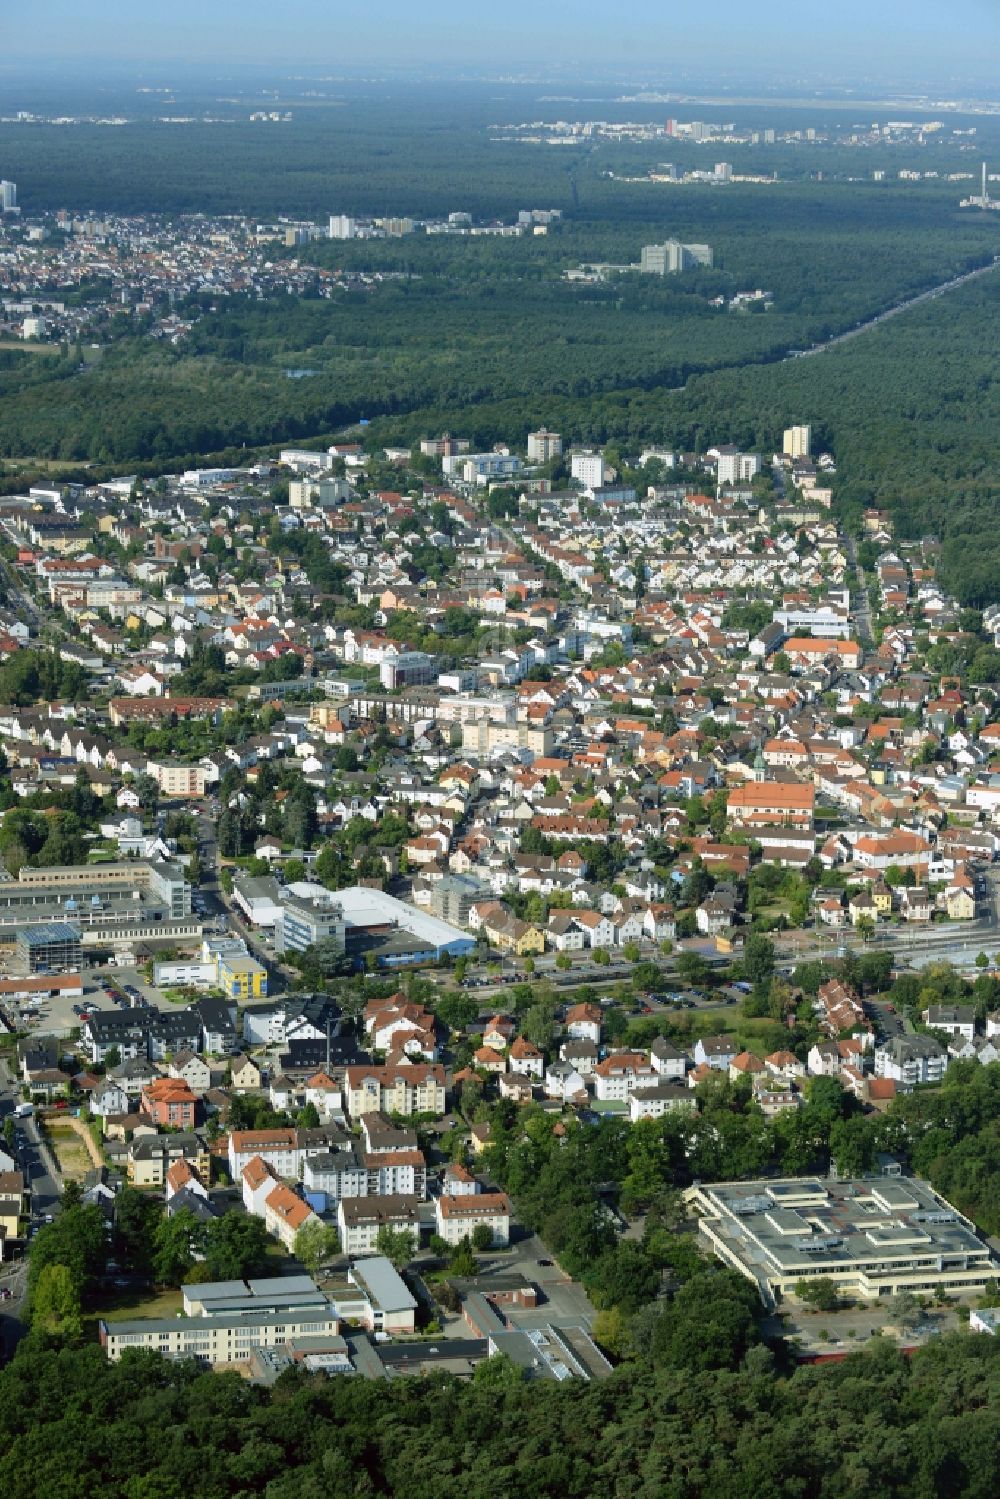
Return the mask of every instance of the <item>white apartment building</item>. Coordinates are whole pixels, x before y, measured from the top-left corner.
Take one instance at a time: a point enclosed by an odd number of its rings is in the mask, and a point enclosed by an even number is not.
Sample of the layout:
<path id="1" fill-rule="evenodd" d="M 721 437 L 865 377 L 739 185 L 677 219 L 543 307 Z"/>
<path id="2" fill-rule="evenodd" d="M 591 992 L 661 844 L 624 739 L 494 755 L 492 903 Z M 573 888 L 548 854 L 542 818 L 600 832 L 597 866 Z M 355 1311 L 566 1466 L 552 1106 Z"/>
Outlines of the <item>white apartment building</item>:
<path id="1" fill-rule="evenodd" d="M 921 1016 L 923 1023 L 929 1027 L 946 1032 L 953 1037 L 971 1041 L 975 1036 L 975 1010 L 973 1006 L 957 1006 L 935 1005 L 927 1007 Z"/>
<path id="2" fill-rule="evenodd" d="M 342 1199 L 338 1203 L 337 1216 L 342 1252 L 349 1254 L 362 1254 L 376 1251 L 379 1232 L 383 1229 L 411 1232 L 418 1244 L 420 1233 L 419 1200 L 415 1197 L 393 1196 Z"/>
<path id="3" fill-rule="evenodd" d="M 186 764 L 171 762 L 158 762 L 150 760 L 147 764 L 147 772 L 156 782 L 163 796 L 169 798 L 181 797 L 188 798 L 199 798 L 204 796 L 207 787 L 210 783 L 210 771 L 202 764 Z"/>
<path id="4" fill-rule="evenodd" d="M 950 1062 L 949 1056 L 931 1037 L 920 1035 L 895 1037 L 888 1046 L 877 1048 L 874 1053 L 874 1072 L 877 1077 L 892 1079 L 904 1090 L 921 1084 L 938 1083 L 943 1079 Z"/>
<path id="5" fill-rule="evenodd" d="M 588 489 L 601 487 L 605 484 L 608 470 L 602 453 L 589 452 L 573 453 L 570 462 L 570 470 L 572 478 Z"/>
<path id="6" fill-rule="evenodd" d="M 530 463 L 543 463 L 561 455 L 562 451 L 562 440 L 559 434 L 541 429 L 528 434 L 527 445 L 527 458 Z"/>
<path id="7" fill-rule="evenodd" d="M 633 1090 L 629 1098 L 629 1121 L 635 1123 L 643 1119 L 657 1119 L 672 1111 L 697 1112 L 698 1103 L 693 1090 L 681 1082 L 658 1081 L 655 1085 L 641 1087 Z"/>
<path id="8" fill-rule="evenodd" d="M 973 1224 L 923 1181 L 877 1179 L 828 1181 L 808 1177 L 795 1179 L 746 1181 L 696 1186 L 684 1198 L 699 1218 L 699 1237 L 718 1259 L 750 1280 L 768 1307 L 795 1291 L 802 1279 L 831 1277 L 840 1292 L 870 1301 L 886 1300 L 902 1292 L 922 1293 L 942 1291 L 976 1293 L 996 1277 L 998 1266 L 990 1247 L 976 1232 Z"/>
<path id="9" fill-rule="evenodd" d="M 481 1225 L 488 1226 L 493 1236 L 493 1247 L 504 1247 L 509 1243 L 511 1210 L 510 1201 L 504 1193 L 491 1193 L 477 1192 L 472 1194 L 444 1195 L 435 1200 L 436 1232 L 451 1245 L 459 1244 L 463 1238 L 471 1236 L 475 1228 Z"/>
<path id="10" fill-rule="evenodd" d="M 611 1054 L 598 1064 L 594 1072 L 594 1085 L 595 1097 L 601 1101 L 626 1101 L 637 1088 L 651 1087 L 661 1081 L 646 1053 L 621 1052 Z"/>
<path id="11" fill-rule="evenodd" d="M 811 425 L 796 425 L 784 430 L 783 437 L 783 454 L 791 459 L 808 458 L 811 454 Z"/>
<path id="12" fill-rule="evenodd" d="M 717 485 L 748 483 L 761 471 L 761 460 L 759 455 L 744 453 L 735 448 L 723 448 L 718 450 L 717 471 Z"/>

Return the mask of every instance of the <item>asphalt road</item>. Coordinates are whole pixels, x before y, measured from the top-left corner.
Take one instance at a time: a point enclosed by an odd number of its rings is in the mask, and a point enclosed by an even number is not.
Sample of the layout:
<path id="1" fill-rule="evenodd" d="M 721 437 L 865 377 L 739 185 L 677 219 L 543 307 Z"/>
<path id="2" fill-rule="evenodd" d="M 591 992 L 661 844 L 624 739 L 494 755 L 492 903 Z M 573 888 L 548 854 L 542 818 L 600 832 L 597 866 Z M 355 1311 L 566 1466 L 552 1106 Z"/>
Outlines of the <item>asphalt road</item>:
<path id="1" fill-rule="evenodd" d="M 871 611 L 863 572 L 858 562 L 856 543 L 852 537 L 845 537 L 845 549 L 849 564 L 855 574 L 857 585 L 856 591 L 852 593 L 852 613 L 857 623 L 859 636 L 863 645 L 870 646 L 873 642 L 873 636 Z"/>
<path id="2" fill-rule="evenodd" d="M 44 1221 L 45 1215 L 58 1213 L 61 1187 L 51 1155 L 41 1142 L 37 1126 L 33 1117 L 18 1119 L 14 1151 L 30 1195 L 31 1219 L 33 1227 Z M 22 1318 L 27 1277 L 26 1260 L 19 1258 L 0 1263 L 0 1287 L 11 1289 L 12 1297 L 0 1300 L 0 1359 L 9 1358 L 26 1329 Z M 6 1061 L 0 1061 L 0 1130 L 20 1099 L 19 1089 Z"/>
<path id="3" fill-rule="evenodd" d="M 859 337 L 892 318 L 899 316 L 913 307 L 937 298 L 962 285 L 986 274 L 997 268 L 997 259 L 987 265 L 958 276 L 918 294 L 872 318 L 856 327 L 809 348 L 786 356 L 787 359 L 812 357 L 836 346 Z"/>
<path id="4" fill-rule="evenodd" d="M 234 936 L 238 936 L 246 942 L 249 953 L 268 969 L 268 993 L 272 996 L 281 992 L 286 986 L 286 976 L 294 972 L 281 964 L 273 949 L 266 944 L 260 933 L 247 923 L 236 904 L 224 894 L 219 877 L 220 865 L 215 820 L 199 811 L 196 815 L 202 878 L 199 890 L 205 905 L 204 918 L 207 924 L 224 924 L 224 929 Z"/>

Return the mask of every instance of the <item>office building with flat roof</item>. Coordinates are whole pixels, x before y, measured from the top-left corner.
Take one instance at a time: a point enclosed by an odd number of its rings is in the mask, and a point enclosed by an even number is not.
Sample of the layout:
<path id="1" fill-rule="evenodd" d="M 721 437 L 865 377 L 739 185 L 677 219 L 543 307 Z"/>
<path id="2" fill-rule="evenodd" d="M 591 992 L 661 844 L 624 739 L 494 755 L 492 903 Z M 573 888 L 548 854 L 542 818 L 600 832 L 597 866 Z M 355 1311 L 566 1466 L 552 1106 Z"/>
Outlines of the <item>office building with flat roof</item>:
<path id="1" fill-rule="evenodd" d="M 803 1281 L 826 1276 L 845 1294 L 867 1300 L 887 1299 L 899 1293 L 981 1293 L 1000 1272 L 1000 1264 L 973 1224 L 922 1180 L 904 1178 L 831 1181 L 814 1177 L 723 1183 L 691 1187 L 685 1197 L 698 1216 L 701 1240 L 719 1259 L 755 1283 L 766 1306 L 773 1306 Z"/>

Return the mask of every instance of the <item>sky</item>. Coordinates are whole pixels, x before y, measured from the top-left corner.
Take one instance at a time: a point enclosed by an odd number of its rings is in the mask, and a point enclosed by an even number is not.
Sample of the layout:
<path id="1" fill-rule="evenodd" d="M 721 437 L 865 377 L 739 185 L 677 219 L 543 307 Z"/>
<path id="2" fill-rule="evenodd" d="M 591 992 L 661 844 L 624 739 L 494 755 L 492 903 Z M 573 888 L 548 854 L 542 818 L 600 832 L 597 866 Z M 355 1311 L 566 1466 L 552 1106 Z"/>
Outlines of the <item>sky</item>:
<path id="1" fill-rule="evenodd" d="M 847 81 L 881 78 L 940 80 L 942 86 L 988 82 L 993 77 L 1000 38 L 1000 0 L 725 0 L 530 0 L 228 0 L 0 0 L 0 56 L 6 66 L 78 63 L 95 70 L 129 63 L 150 70 L 177 64 L 292 66 L 344 69 L 387 67 L 491 73 L 505 69 L 579 66 L 595 73 L 612 69 L 670 76 L 694 69 L 709 78 L 715 70 L 729 81 L 745 74 L 748 88 L 757 77 L 786 78 L 799 87 L 811 77 Z"/>

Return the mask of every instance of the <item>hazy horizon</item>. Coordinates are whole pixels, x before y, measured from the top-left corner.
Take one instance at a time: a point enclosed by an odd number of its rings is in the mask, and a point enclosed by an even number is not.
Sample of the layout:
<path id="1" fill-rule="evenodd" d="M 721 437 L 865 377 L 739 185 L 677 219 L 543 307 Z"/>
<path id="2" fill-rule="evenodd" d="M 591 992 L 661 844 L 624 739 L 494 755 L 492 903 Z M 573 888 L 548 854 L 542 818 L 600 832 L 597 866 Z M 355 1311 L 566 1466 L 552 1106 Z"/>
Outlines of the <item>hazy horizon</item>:
<path id="1" fill-rule="evenodd" d="M 748 92 L 759 82 L 802 88 L 891 83 L 954 93 L 996 88 L 995 54 L 1000 42 L 1000 7 L 992 0 L 953 0 L 946 13 L 933 0 L 840 0 L 835 8 L 814 0 L 774 0 L 763 10 L 750 10 L 739 0 L 718 0 L 710 10 L 690 0 L 678 0 L 668 13 L 650 0 L 637 0 L 626 14 L 612 16 L 594 0 L 510 0 L 502 9 L 481 15 L 454 0 L 430 0 L 419 12 L 397 0 L 345 0 L 333 11 L 320 0 L 293 0 L 280 10 L 259 0 L 175 0 L 170 6 L 101 0 L 96 7 L 81 8 L 77 0 L 40 0 L 5 18 L 2 71 L 43 74 L 87 69 L 94 81 L 134 70 L 151 74 L 176 68 L 223 73 L 246 69 L 354 72 L 358 70 L 446 74 L 449 68 L 487 76 L 505 71 L 564 78 L 580 68 L 579 78 L 623 76 L 672 82 L 695 76 L 703 87 L 716 78 L 730 88 L 743 78 Z"/>

